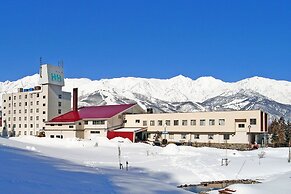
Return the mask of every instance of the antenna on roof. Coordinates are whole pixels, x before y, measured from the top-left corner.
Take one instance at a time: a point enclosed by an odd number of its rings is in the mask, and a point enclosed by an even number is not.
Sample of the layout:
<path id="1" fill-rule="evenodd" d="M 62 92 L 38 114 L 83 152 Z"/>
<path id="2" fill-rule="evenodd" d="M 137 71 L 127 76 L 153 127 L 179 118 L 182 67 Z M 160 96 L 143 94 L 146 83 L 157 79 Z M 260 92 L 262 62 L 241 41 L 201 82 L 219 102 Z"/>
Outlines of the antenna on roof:
<path id="1" fill-rule="evenodd" d="M 62 67 L 62 69 L 64 64 L 63 60 L 59 60 L 61 61 L 58 61 L 58 66 Z"/>
<path id="2" fill-rule="evenodd" d="M 42 64 L 42 57 L 40 57 L 40 67 Z"/>

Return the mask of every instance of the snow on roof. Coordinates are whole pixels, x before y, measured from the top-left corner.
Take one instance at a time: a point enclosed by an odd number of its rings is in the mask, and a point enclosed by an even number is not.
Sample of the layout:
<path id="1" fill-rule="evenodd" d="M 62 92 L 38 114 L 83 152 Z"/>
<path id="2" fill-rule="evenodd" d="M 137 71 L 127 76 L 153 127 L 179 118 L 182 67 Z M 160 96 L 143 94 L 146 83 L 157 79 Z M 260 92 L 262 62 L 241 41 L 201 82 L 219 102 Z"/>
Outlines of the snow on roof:
<path id="1" fill-rule="evenodd" d="M 137 104 L 122 104 L 120 105 L 112 105 L 96 106 L 82 107 L 77 110 L 79 111 L 71 111 L 62 115 L 56 117 L 49 121 L 50 122 L 74 122 L 83 119 L 99 119 L 104 118 L 102 119 L 110 118 L 122 112 L 135 105 Z"/>

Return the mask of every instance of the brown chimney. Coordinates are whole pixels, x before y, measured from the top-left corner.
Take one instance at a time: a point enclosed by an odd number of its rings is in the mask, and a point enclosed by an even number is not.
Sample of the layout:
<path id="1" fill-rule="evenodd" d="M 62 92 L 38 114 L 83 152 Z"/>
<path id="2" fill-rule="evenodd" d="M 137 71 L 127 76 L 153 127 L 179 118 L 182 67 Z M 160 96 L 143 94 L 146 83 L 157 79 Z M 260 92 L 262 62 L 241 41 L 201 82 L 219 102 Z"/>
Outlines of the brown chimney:
<path id="1" fill-rule="evenodd" d="M 78 88 L 73 88 L 73 111 L 77 111 L 78 109 Z"/>

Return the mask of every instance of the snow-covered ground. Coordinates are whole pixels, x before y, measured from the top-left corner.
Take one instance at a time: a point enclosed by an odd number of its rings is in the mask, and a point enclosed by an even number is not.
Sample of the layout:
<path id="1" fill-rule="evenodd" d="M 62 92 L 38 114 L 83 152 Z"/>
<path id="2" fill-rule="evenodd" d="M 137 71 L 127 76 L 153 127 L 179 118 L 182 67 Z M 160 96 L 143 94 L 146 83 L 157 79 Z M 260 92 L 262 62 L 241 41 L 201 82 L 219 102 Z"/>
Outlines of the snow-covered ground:
<path id="1" fill-rule="evenodd" d="M 194 184 L 206 181 L 233 179 L 258 179 L 264 183 L 253 185 L 235 185 L 229 186 L 239 193 L 270 193 L 291 194 L 291 164 L 287 162 L 288 148 L 268 148 L 251 151 L 241 151 L 210 148 L 197 148 L 185 146 L 178 146 L 171 144 L 163 148 L 141 143 L 135 144 L 126 139 L 118 138 L 111 140 L 100 138 L 93 141 L 81 141 L 74 139 L 54 139 L 30 137 L 19 137 L 7 139 L 0 138 L 0 177 L 1 193 L 108 193 L 190 193 L 175 186 L 182 184 Z M 119 170 L 118 145 L 121 151 L 121 160 L 125 169 Z M 229 166 L 221 166 L 221 159 L 227 157 L 230 161 Z M 129 164 L 129 171 L 125 170 L 127 160 Z M 264 157 L 259 159 L 258 155 L 264 153 Z M 211 193 L 218 193 L 216 190 Z"/>

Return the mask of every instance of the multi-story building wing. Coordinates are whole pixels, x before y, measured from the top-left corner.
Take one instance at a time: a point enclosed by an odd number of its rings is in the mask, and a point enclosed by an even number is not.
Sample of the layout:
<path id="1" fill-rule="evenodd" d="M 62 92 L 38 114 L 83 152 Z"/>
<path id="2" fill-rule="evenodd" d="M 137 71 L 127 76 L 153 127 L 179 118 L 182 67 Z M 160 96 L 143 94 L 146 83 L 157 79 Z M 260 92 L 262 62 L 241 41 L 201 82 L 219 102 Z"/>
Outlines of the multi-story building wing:
<path id="1" fill-rule="evenodd" d="M 47 64 L 45 64 L 40 66 L 40 74 L 39 85 L 32 88 L 25 89 L 20 87 L 16 93 L 3 94 L 2 101 L 2 124 L 4 131 L 8 132 L 8 134 L 23 135 L 38 135 L 39 132 L 44 129 L 45 122 L 57 116 L 66 112 L 70 111 L 71 103 L 71 94 L 67 92 L 63 92 L 62 88 L 64 85 L 64 78 L 63 67 L 59 66 L 54 66 Z"/>
<path id="2" fill-rule="evenodd" d="M 125 127 L 129 127 L 146 128 L 148 133 L 148 137 L 150 140 L 154 140 L 158 137 L 161 139 L 166 139 L 170 142 L 186 142 L 209 143 L 223 143 L 227 140 L 228 143 L 237 143 L 241 144 L 258 143 L 262 143 L 263 136 L 267 131 L 268 114 L 258 110 L 249 110 L 247 111 L 231 111 L 209 112 L 178 113 L 139 114 L 130 115 L 130 114 L 125 115 Z"/>

